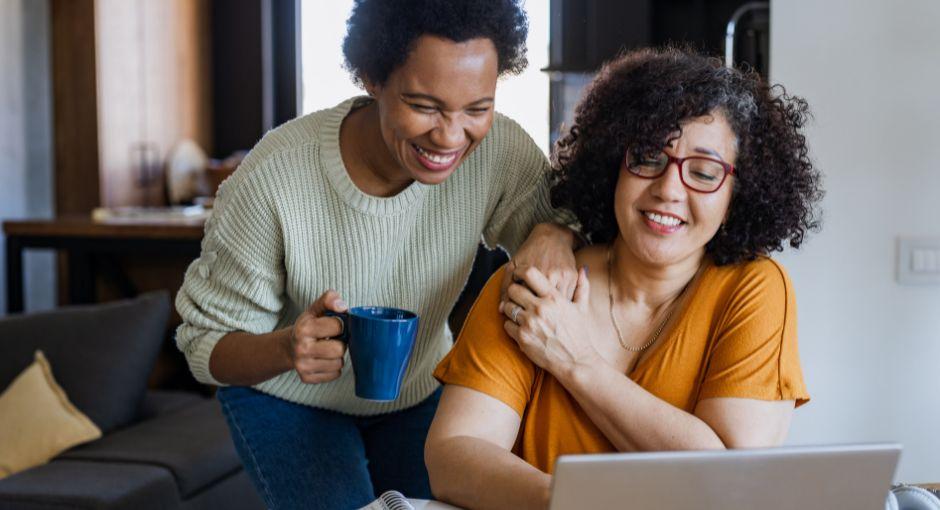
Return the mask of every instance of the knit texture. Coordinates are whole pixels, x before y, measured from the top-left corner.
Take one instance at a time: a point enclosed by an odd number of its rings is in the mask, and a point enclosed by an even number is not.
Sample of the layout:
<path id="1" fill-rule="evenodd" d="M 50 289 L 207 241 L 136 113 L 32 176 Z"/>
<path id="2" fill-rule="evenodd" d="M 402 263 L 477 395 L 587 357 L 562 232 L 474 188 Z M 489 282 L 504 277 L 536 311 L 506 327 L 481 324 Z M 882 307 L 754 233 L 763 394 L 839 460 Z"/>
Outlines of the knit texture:
<path id="1" fill-rule="evenodd" d="M 354 380 L 348 352 L 340 378 L 327 383 L 305 384 L 293 369 L 254 387 L 259 390 L 286 400 L 355 415 L 373 415 L 403 409 L 417 404 L 439 387 L 431 372 L 454 343 L 446 320 L 467 280 L 481 235 L 487 246 L 501 246 L 511 253 L 518 248 L 536 223 L 561 219 L 549 205 L 546 157 L 515 122 L 497 113 L 490 133 L 444 184 L 429 186 L 416 182 L 395 196 L 386 198 L 364 194 L 349 178 L 339 151 L 339 126 L 350 111 L 371 101 L 359 96 L 332 108 L 297 118 L 267 133 L 219 190 L 213 214 L 206 223 L 201 255 L 189 266 L 175 304 L 183 320 L 175 338 L 197 380 L 220 386 L 208 369 L 209 356 L 219 339 L 233 330 L 260 334 L 287 327 L 327 289 L 336 289 L 350 307 L 368 305 L 391 306 L 415 311 L 421 318 L 416 343 L 398 400 L 385 403 L 363 400 L 354 396 Z"/>

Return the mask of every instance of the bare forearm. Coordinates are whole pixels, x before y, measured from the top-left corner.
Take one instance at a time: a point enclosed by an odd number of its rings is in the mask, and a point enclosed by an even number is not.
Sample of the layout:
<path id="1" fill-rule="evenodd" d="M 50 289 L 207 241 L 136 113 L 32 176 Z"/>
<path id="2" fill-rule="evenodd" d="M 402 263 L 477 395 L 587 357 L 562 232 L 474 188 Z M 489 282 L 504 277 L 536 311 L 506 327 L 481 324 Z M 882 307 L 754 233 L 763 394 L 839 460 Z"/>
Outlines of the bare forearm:
<path id="1" fill-rule="evenodd" d="M 220 382 L 231 385 L 250 386 L 263 382 L 293 368 L 288 352 L 290 327 L 259 335 L 242 332 L 232 332 L 221 338 L 212 351 L 209 362 L 209 368 L 213 377 Z"/>
<path id="2" fill-rule="evenodd" d="M 606 364 L 575 369 L 559 380 L 574 397 L 592 420 L 619 451 L 650 451 L 724 449 L 725 445 L 711 427 L 696 416 L 679 409 L 651 394 L 627 377 Z"/>
<path id="3" fill-rule="evenodd" d="M 511 452 L 485 440 L 471 437 L 462 436 L 442 440 L 426 449 L 426 459 L 433 494 L 436 498 L 469 509 L 500 509 L 504 508 L 525 509 L 543 509 L 547 507 L 551 481 L 551 477 L 522 460 Z"/>

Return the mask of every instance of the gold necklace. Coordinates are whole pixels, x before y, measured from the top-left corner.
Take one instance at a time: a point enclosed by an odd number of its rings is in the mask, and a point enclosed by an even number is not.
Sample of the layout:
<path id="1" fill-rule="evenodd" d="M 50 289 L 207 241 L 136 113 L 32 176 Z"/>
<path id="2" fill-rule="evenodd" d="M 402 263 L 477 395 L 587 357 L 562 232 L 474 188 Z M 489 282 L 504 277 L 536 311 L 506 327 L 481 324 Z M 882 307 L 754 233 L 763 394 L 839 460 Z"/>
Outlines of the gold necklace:
<path id="1" fill-rule="evenodd" d="M 638 353 L 643 351 L 656 342 L 665 326 L 670 319 L 675 309 L 676 304 L 684 293 L 695 276 L 686 284 L 670 305 L 668 312 L 650 339 L 643 345 L 639 347 L 631 347 L 624 342 L 621 330 L 614 316 L 613 305 L 612 274 L 612 260 L 613 244 L 611 244 L 608 249 L 607 266 L 608 264 L 608 282 L 609 310 L 610 320 L 616 331 L 620 345 L 625 350 Z"/>

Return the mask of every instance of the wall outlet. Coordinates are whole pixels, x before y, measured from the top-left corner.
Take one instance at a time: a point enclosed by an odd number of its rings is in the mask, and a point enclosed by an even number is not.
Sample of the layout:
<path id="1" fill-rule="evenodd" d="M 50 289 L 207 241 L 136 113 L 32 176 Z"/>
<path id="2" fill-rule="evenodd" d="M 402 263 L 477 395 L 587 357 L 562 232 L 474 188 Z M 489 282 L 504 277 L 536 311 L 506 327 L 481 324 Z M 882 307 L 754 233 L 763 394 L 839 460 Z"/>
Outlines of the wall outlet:
<path id="1" fill-rule="evenodd" d="M 903 285 L 940 285 L 940 237 L 930 238 L 898 238 L 897 274 L 898 282 Z"/>

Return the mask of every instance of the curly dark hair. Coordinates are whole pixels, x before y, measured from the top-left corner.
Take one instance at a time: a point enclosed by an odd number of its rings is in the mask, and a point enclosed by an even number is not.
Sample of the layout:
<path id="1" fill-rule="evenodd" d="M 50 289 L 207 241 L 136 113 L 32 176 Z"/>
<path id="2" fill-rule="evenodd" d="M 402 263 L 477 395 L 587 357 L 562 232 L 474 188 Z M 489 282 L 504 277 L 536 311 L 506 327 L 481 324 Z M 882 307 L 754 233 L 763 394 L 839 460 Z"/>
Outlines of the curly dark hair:
<path id="1" fill-rule="evenodd" d="M 735 263 L 783 249 L 783 242 L 799 248 L 807 232 L 819 229 L 817 204 L 822 197 L 821 176 L 810 159 L 802 128 L 810 117 L 807 101 L 787 94 L 783 86 L 769 86 L 755 71 L 726 68 L 718 58 L 708 58 L 690 49 L 671 47 L 631 51 L 606 64 L 599 72 L 575 110 L 574 122 L 566 134 L 556 142 L 553 158 L 554 172 L 552 205 L 572 211 L 581 224 L 583 236 L 591 243 L 610 243 L 619 233 L 614 211 L 614 195 L 621 162 L 628 148 L 634 156 L 657 153 L 681 132 L 681 122 L 718 111 L 725 115 L 737 139 L 734 185 L 729 214 L 724 225 L 706 245 L 706 251 L 718 265 Z"/>
<path id="2" fill-rule="evenodd" d="M 528 30 L 528 20 L 517 0 L 356 0 L 347 25 L 347 33 L 343 43 L 345 65 L 355 82 L 361 86 L 365 78 L 381 86 L 392 72 L 405 62 L 416 40 L 423 35 L 433 35 L 460 42 L 476 38 L 488 38 L 494 43 L 498 58 L 498 75 L 517 74 L 527 66 L 525 42 Z"/>

